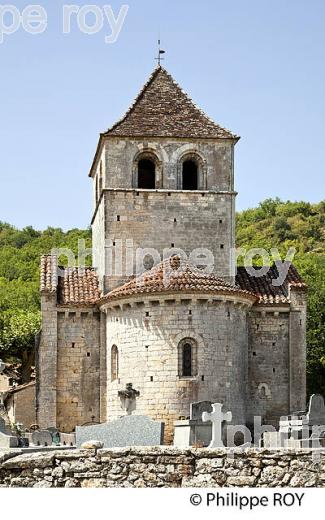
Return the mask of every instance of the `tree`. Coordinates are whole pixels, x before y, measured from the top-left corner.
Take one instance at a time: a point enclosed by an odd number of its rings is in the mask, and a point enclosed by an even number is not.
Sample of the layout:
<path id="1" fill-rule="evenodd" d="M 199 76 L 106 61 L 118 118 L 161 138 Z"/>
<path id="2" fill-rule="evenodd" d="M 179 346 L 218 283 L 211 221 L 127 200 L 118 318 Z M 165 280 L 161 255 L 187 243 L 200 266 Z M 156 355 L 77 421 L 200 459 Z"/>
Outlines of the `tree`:
<path id="1" fill-rule="evenodd" d="M 27 383 L 30 379 L 30 375 L 31 367 L 34 361 L 34 357 L 35 335 L 39 332 L 41 325 L 41 318 L 39 310 L 35 312 L 23 310 L 15 309 L 1 313 L 0 326 L 0 348 L 4 355 L 4 359 L 7 356 L 18 358 L 22 364 L 22 381 Z"/>

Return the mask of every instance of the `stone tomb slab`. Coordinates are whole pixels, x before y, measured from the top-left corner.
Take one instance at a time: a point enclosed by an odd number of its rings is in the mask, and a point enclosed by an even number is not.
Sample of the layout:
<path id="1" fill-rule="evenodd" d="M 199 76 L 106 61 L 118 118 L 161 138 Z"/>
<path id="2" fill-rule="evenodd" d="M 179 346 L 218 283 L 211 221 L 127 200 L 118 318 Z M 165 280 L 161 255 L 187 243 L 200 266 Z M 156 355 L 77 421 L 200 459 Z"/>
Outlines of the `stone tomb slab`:
<path id="1" fill-rule="evenodd" d="M 209 445 L 211 441 L 212 431 L 212 422 L 202 422 L 202 416 L 203 412 L 212 413 L 212 405 L 211 401 L 202 401 L 198 402 L 190 403 L 190 420 L 180 420 L 174 422 L 174 446 L 180 447 L 199 446 L 205 447 Z"/>
<path id="2" fill-rule="evenodd" d="M 307 418 L 309 425 L 325 425 L 325 409 L 324 398 L 319 394 L 314 394 L 310 397 L 308 413 L 307 414 Z"/>
<path id="3" fill-rule="evenodd" d="M 51 446 L 52 444 L 52 435 L 50 431 L 46 430 L 37 430 L 39 431 L 34 431 L 31 436 L 32 444 L 36 446 Z"/>
<path id="4" fill-rule="evenodd" d="M 133 446 L 155 446 L 163 444 L 164 428 L 164 423 L 151 420 L 148 416 L 134 415 L 125 416 L 111 422 L 87 426 L 76 426 L 76 444 L 79 448 L 83 443 L 91 440 L 95 440 L 103 442 L 105 448 Z"/>
<path id="5" fill-rule="evenodd" d="M 19 441 L 17 437 L 9 435 L 7 435 L 4 433 L 0 432 L 0 448 L 17 448 L 19 445 Z"/>

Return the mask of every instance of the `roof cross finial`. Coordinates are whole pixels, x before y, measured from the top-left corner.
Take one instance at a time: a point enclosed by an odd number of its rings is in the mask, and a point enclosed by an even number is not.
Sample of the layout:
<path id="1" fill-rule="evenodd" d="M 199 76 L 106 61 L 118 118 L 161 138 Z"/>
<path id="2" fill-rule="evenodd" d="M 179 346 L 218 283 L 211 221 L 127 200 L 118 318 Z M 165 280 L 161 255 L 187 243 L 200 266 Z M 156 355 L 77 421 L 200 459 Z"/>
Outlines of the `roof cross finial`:
<path id="1" fill-rule="evenodd" d="M 158 41 L 158 56 L 159 57 L 155 58 L 158 62 L 159 67 L 161 65 L 161 61 L 165 59 L 161 56 L 164 54 L 165 54 L 165 50 L 162 50 L 160 46 L 161 42 L 159 38 Z"/>

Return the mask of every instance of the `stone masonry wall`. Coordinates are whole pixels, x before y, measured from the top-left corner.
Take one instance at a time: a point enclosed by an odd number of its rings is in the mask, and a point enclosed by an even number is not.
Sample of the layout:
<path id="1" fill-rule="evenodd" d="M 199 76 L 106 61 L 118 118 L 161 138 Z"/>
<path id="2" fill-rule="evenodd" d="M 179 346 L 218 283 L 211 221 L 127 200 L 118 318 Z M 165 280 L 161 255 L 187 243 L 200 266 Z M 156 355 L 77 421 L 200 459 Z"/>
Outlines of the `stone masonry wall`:
<path id="1" fill-rule="evenodd" d="M 152 487 L 232 487 L 237 486 L 264 487 L 325 487 L 325 453 L 323 452 L 318 461 L 313 461 L 311 450 L 291 451 L 247 450 L 242 452 L 237 450 L 233 458 L 224 450 L 196 449 L 179 449 L 164 447 L 149 447 L 147 448 L 127 448 L 95 450 L 78 450 L 56 451 L 20 455 L 6 460 L 10 455 L 0 455 L 0 487 L 133 487 L 137 488 Z"/>
<path id="2" fill-rule="evenodd" d="M 57 360 L 57 427 L 61 432 L 72 432 L 76 425 L 94 421 L 99 422 L 100 416 L 100 313 L 89 309 L 71 309 L 67 311 L 58 311 L 58 337 Z"/>
<path id="3" fill-rule="evenodd" d="M 57 401 L 57 396 L 56 392 L 57 386 L 57 322 L 56 293 L 41 295 L 42 329 L 39 346 L 36 355 L 37 384 L 36 409 L 37 422 L 41 428 L 56 427 Z"/>
<path id="4" fill-rule="evenodd" d="M 202 295 L 198 298 L 188 294 L 176 301 L 172 296 L 150 301 L 150 297 L 139 296 L 144 300 L 128 299 L 119 306 L 114 302 L 107 311 L 107 374 L 108 378 L 107 391 L 107 420 L 113 420 L 126 413 L 122 410 L 118 391 L 125 388 L 126 383 L 132 383 L 134 388 L 140 391 L 140 396 L 136 400 L 135 414 L 149 415 L 153 419 L 158 419 L 166 422 L 166 441 L 170 442 L 172 438 L 174 421 L 189 416 L 190 402 L 209 400 L 216 402 L 223 402 L 226 408 L 232 410 L 234 424 L 245 424 L 247 373 L 247 328 L 246 313 L 250 303 L 241 301 L 236 302 L 229 297 L 229 301 Z M 178 345 L 184 338 L 192 338 L 198 347 L 195 356 L 196 373 L 191 377 L 179 376 Z M 118 379 L 111 381 L 111 349 L 114 344 L 119 350 L 119 366 Z"/>
<path id="5" fill-rule="evenodd" d="M 135 139 L 127 138 L 110 138 L 106 139 L 104 161 L 107 173 L 105 187 L 110 188 L 136 188 L 135 168 L 137 159 L 141 153 L 149 151 L 156 157 L 159 165 L 156 169 L 156 187 L 163 189 L 181 189 L 181 170 L 182 162 L 186 156 L 194 154 L 200 161 L 199 183 L 199 188 L 220 191 L 233 190 L 233 144 L 232 140 L 197 139 L 153 138 L 146 140 L 142 138 Z"/>
<path id="6" fill-rule="evenodd" d="M 169 250 L 169 256 L 179 248 L 189 255 L 197 248 L 209 249 L 213 256 L 214 273 L 227 281 L 232 281 L 233 266 L 232 250 L 234 246 L 233 217 L 234 194 L 190 192 L 171 192 L 107 190 L 103 194 L 100 205 L 105 206 L 105 213 L 100 209 L 93 225 L 95 254 L 94 259 L 101 280 L 104 275 L 103 268 L 106 264 L 106 291 L 124 283 L 136 274 L 136 249 L 154 249 L 153 259 L 157 264 L 163 257 L 164 250 Z M 105 219 L 105 236 L 107 247 L 103 247 L 103 241 L 99 237 L 101 226 L 97 220 Z M 112 265 L 111 276 L 107 270 Z M 127 270 L 126 265 L 130 266 Z"/>
<path id="7" fill-rule="evenodd" d="M 12 423 L 21 423 L 27 428 L 36 423 L 36 417 L 35 388 L 35 384 L 30 384 L 18 391 L 12 393 L 11 395 L 7 400 L 6 405 L 9 418 Z"/>
<path id="8" fill-rule="evenodd" d="M 253 423 L 253 416 L 261 416 L 265 418 L 267 424 L 277 424 L 280 416 L 289 414 L 289 308 L 284 312 L 264 311 L 255 306 L 250 313 L 248 320 L 249 332 L 249 372 L 249 397 L 248 422 Z"/>

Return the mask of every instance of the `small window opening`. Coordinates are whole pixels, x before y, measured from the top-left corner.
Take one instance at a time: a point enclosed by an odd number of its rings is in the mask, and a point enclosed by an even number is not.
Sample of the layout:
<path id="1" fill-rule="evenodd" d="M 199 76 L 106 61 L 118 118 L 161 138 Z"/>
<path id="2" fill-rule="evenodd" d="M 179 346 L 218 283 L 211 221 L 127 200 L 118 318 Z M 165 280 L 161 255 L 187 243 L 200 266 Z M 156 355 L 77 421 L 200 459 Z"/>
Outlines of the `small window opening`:
<path id="1" fill-rule="evenodd" d="M 192 160 L 187 160 L 183 162 L 182 175 L 182 189 L 185 190 L 197 190 L 198 188 L 198 171 L 197 164 Z"/>
<path id="2" fill-rule="evenodd" d="M 183 349 L 182 370 L 182 375 L 185 376 L 191 376 L 192 374 L 192 345 L 188 343 L 183 344 Z"/>
<path id="3" fill-rule="evenodd" d="M 90 352 L 87 352 L 87 357 L 90 357 Z"/>
<path id="4" fill-rule="evenodd" d="M 155 165 L 153 161 L 149 159 L 141 159 L 138 163 L 138 188 L 143 189 L 155 189 Z"/>
<path id="5" fill-rule="evenodd" d="M 116 345 L 113 345 L 111 349 L 111 381 L 118 379 L 119 363 L 119 356 L 118 349 Z"/>

